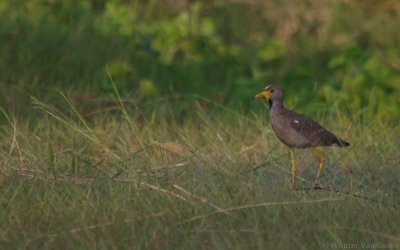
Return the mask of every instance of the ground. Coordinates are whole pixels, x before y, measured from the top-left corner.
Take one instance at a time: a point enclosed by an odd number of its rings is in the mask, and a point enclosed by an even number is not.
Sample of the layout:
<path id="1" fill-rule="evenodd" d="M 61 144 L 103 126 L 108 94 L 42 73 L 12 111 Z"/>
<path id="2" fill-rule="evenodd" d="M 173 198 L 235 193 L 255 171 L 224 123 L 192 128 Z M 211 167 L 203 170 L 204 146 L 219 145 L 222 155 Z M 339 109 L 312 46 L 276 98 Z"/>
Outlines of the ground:
<path id="1" fill-rule="evenodd" d="M 8 115 L 8 123 L 1 127 L 0 139 L 1 169 L 1 224 L 0 245 L 4 248 L 86 248 L 207 249 L 248 249 L 252 248 L 315 249 L 341 247 L 351 244 L 400 247 L 399 215 L 399 127 L 377 119 L 365 125 L 360 117 L 350 117 L 339 113 L 334 117 L 316 117 L 319 122 L 349 141 L 351 146 L 344 149 L 335 147 L 322 149 L 328 160 L 321 179 L 322 190 L 313 190 L 312 186 L 318 163 L 312 153 L 306 150 L 296 150 L 299 167 L 297 186 L 293 188 L 290 183 L 290 161 L 288 151 L 275 137 L 268 124 L 266 113 L 244 114 L 194 100 L 188 107 L 192 114 L 184 120 L 177 119 L 172 108 L 167 104 L 149 114 L 142 114 L 136 109 L 120 102 L 119 109 L 101 112 L 86 116 L 82 115 L 73 104 L 62 110 L 40 102 L 35 103 L 40 121 L 31 122 Z"/>

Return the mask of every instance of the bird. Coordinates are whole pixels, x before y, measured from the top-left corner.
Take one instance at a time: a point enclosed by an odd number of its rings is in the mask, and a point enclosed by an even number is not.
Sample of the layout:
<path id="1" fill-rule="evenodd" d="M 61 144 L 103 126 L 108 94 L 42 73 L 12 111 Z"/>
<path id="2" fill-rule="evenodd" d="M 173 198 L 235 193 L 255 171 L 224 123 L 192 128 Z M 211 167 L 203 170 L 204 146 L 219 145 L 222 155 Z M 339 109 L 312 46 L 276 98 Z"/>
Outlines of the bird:
<path id="1" fill-rule="evenodd" d="M 334 134 L 323 127 L 318 123 L 310 118 L 286 108 L 283 103 L 284 97 L 284 91 L 282 87 L 276 84 L 272 84 L 265 87 L 261 92 L 254 96 L 255 99 L 264 99 L 269 105 L 269 119 L 272 129 L 280 141 L 290 149 L 292 184 L 295 187 L 296 173 L 297 172 L 294 152 L 294 148 L 299 148 L 303 149 L 307 148 L 311 148 L 313 152 L 319 159 L 319 165 L 314 183 L 314 188 L 316 189 L 320 188 L 319 184 L 319 180 L 325 161 L 324 155 L 316 148 L 323 146 L 331 146 L 348 147 L 350 143 L 338 137 Z"/>

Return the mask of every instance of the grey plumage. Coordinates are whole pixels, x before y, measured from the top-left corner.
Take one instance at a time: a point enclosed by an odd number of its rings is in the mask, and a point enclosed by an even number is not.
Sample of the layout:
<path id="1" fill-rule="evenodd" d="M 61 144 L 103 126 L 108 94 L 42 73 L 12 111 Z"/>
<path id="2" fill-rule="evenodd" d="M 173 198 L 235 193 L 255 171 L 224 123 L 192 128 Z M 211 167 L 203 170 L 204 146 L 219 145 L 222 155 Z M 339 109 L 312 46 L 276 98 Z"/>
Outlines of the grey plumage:
<path id="1" fill-rule="evenodd" d="M 270 91 L 269 101 L 270 105 L 270 122 L 273 130 L 282 143 L 291 148 L 304 148 L 322 146 L 332 146 L 334 145 L 342 147 L 349 146 L 349 143 L 339 138 L 329 131 L 313 120 L 284 107 L 283 102 L 284 93 L 282 88 L 277 85 L 271 85 L 264 88 Z"/>

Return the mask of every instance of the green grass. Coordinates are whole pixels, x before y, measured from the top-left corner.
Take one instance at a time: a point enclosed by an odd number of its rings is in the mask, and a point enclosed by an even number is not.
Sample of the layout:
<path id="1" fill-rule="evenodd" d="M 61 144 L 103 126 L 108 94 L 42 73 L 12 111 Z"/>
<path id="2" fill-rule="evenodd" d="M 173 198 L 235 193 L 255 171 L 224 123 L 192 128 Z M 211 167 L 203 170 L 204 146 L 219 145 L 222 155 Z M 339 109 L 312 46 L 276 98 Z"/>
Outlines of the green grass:
<path id="1" fill-rule="evenodd" d="M 321 180 L 321 186 L 339 191 L 311 190 L 318 162 L 308 150 L 296 150 L 299 167 L 299 175 L 296 190 L 290 187 L 290 163 L 287 150 L 275 137 L 268 125 L 265 111 L 246 115 L 223 108 L 203 99 L 193 97 L 182 101 L 183 105 L 175 105 L 174 100 L 157 103 L 155 110 L 150 104 L 144 111 L 131 103 L 120 100 L 113 103 L 116 109 L 100 109 L 96 112 L 83 112 L 65 97 L 66 105 L 55 108 L 33 99 L 36 109 L 31 111 L 36 120 L 31 120 L 2 113 L 7 121 L 0 128 L 1 183 L 0 244 L 2 249 L 25 248 L 47 248 L 90 249 L 94 248 L 141 249 L 318 249 L 335 244 L 392 244 L 400 247 L 399 209 L 400 178 L 400 127 L 379 119 L 371 112 L 349 117 L 339 112 L 331 117 L 318 117 L 321 123 L 350 142 L 351 146 L 345 149 L 327 148 L 322 150 L 328 159 Z M 259 110 L 261 103 L 254 103 L 254 109 Z"/>

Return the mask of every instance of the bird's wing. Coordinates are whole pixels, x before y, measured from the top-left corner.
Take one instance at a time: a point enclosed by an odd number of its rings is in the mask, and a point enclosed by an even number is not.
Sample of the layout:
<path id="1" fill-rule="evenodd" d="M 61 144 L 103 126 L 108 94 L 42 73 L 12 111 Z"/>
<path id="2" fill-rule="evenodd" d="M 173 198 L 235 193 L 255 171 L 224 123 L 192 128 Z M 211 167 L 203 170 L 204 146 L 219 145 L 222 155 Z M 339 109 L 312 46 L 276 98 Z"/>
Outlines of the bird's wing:
<path id="1" fill-rule="evenodd" d="M 290 110 L 287 110 L 288 112 L 287 116 L 290 117 L 290 127 L 303 136 L 310 140 L 310 146 L 328 146 L 332 145 L 337 144 L 339 139 L 332 133 L 310 118 L 309 118 Z"/>

